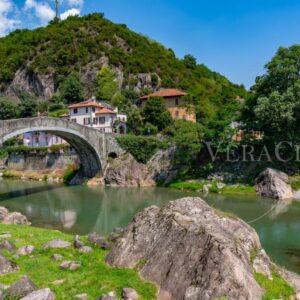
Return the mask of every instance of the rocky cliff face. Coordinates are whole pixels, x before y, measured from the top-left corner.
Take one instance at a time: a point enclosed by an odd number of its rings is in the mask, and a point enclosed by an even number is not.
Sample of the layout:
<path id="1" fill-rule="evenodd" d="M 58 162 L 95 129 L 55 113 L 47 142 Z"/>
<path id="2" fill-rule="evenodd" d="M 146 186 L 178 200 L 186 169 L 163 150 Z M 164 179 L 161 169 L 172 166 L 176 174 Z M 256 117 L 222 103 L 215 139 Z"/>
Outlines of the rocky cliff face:
<path id="1" fill-rule="evenodd" d="M 173 147 L 166 150 L 159 150 L 150 160 L 147 164 L 138 163 L 131 154 L 126 154 L 115 159 L 109 163 L 104 173 L 103 178 L 106 185 L 126 187 L 150 187 L 154 186 L 158 183 L 167 184 L 176 178 L 179 169 L 173 163 L 175 152 L 175 148 Z"/>
<path id="2" fill-rule="evenodd" d="M 132 222 L 126 229 L 123 237 L 119 239 L 107 257 L 107 262 L 113 266 L 122 267 L 137 267 L 144 278 L 156 282 L 160 287 L 159 299 L 174 299 L 197 300 L 219 299 L 223 297 L 230 300 L 243 299 L 257 300 L 262 299 L 264 291 L 255 280 L 255 272 L 261 273 L 268 278 L 272 279 L 272 272 L 277 271 L 299 292 L 300 279 L 298 275 L 281 270 L 273 264 L 263 250 L 255 230 L 244 222 L 236 218 L 227 217 L 222 213 L 213 209 L 199 198 L 185 198 L 170 203 L 162 209 L 154 206 L 148 208 L 136 215 Z"/>

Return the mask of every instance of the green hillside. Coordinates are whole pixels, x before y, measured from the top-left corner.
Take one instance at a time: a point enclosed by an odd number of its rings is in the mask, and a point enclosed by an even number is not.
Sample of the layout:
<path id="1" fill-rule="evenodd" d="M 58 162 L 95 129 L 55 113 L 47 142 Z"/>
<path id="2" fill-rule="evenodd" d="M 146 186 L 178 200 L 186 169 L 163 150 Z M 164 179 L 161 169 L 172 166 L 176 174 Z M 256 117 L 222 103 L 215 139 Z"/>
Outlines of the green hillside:
<path id="1" fill-rule="evenodd" d="M 146 37 L 129 30 L 125 25 L 115 24 L 106 19 L 100 14 L 96 13 L 82 17 L 71 17 L 64 21 L 53 22 L 46 27 L 33 30 L 17 30 L 5 37 L 0 39 L 0 91 L 4 92 L 13 79 L 17 70 L 24 69 L 31 75 L 44 74 L 53 74 L 55 90 L 66 76 L 75 71 L 81 73 L 84 67 L 104 57 L 107 58 L 110 66 L 120 69 L 124 75 L 123 87 L 134 87 L 137 83 L 134 75 L 141 73 L 151 74 L 153 89 L 157 89 L 161 77 L 161 87 L 176 87 L 186 90 L 194 89 L 201 82 L 201 78 L 207 78 L 213 81 L 209 83 L 215 85 L 213 93 L 225 97 L 245 96 L 245 91 L 242 87 L 234 85 L 221 75 L 211 71 L 203 65 L 194 66 L 176 58 L 173 51 Z"/>

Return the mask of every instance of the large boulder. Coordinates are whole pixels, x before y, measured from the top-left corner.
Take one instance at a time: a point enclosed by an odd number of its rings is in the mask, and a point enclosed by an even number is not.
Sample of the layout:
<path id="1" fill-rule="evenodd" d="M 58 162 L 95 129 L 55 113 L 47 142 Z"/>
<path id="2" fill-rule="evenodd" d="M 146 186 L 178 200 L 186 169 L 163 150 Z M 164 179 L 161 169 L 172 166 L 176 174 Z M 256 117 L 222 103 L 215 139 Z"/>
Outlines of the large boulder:
<path id="1" fill-rule="evenodd" d="M 288 175 L 284 173 L 277 170 L 270 168 L 265 169 L 256 179 L 256 191 L 259 196 L 271 198 L 283 200 L 284 199 L 293 199 L 293 192 L 291 187 L 289 183 Z"/>
<path id="2" fill-rule="evenodd" d="M 106 261 L 112 266 L 123 267 L 139 268 L 142 277 L 157 283 L 160 287 L 159 299 L 183 299 L 187 300 L 198 299 L 205 300 L 225 297 L 230 300 L 243 299 L 261 299 L 264 292 L 255 279 L 253 262 L 254 258 L 256 270 L 267 277 L 271 274 L 275 267 L 262 250 L 258 235 L 252 227 L 237 218 L 227 217 L 222 213 L 212 208 L 199 198 L 184 198 L 170 203 L 162 209 L 152 206 L 137 214 L 130 225 L 126 228 L 123 237 L 119 239 L 106 257 Z M 253 253 L 259 253 L 258 257 L 253 257 Z M 295 275 L 298 283 L 300 283 L 299 276 Z"/>
<path id="3" fill-rule="evenodd" d="M 114 186 L 127 187 L 151 187 L 156 185 L 154 180 L 148 177 L 148 171 L 147 166 L 136 161 L 133 156 L 129 154 L 124 155 L 119 157 L 110 162 L 107 167 L 104 173 L 104 181 L 106 185 Z"/>

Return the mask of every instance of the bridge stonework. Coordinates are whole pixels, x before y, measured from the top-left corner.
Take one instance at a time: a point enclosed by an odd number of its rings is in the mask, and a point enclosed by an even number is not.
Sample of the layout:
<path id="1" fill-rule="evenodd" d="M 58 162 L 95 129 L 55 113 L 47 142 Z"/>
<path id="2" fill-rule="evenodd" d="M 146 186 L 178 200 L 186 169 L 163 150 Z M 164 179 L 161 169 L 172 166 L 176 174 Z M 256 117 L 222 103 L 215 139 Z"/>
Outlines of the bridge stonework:
<path id="1" fill-rule="evenodd" d="M 13 137 L 29 132 L 47 132 L 60 137 L 67 141 L 76 151 L 80 159 L 81 163 L 82 175 L 88 178 L 91 178 L 101 173 L 106 167 L 108 155 L 111 153 L 117 154 L 118 156 L 125 152 L 118 144 L 113 134 L 105 134 L 93 128 L 84 126 L 66 120 L 55 118 L 43 117 L 20 119 L 0 121 L 0 148 L 5 141 Z"/>

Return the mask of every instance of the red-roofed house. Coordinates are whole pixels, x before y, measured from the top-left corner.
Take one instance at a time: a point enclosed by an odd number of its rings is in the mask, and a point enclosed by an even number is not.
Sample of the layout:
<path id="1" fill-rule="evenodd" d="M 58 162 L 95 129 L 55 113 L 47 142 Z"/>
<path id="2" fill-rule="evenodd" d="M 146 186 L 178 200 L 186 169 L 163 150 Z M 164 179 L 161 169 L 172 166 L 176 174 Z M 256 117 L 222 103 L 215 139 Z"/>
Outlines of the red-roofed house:
<path id="1" fill-rule="evenodd" d="M 71 122 L 77 123 L 81 125 L 92 127 L 99 130 L 104 133 L 111 133 L 115 132 L 120 133 L 126 133 L 127 129 L 127 115 L 125 114 L 119 113 L 117 108 L 113 108 L 108 105 L 104 105 L 96 101 L 93 97 L 92 99 L 78 103 L 74 104 L 68 106 L 69 110 L 69 118 Z"/>
<path id="2" fill-rule="evenodd" d="M 182 91 L 175 89 L 164 89 L 153 93 L 139 98 L 142 107 L 144 105 L 147 100 L 151 97 L 160 97 L 164 99 L 169 110 L 174 120 L 175 119 L 182 119 L 193 122 L 196 122 L 196 115 L 193 108 L 189 108 L 185 107 L 183 101 L 183 97 L 187 96 L 188 94 Z"/>

